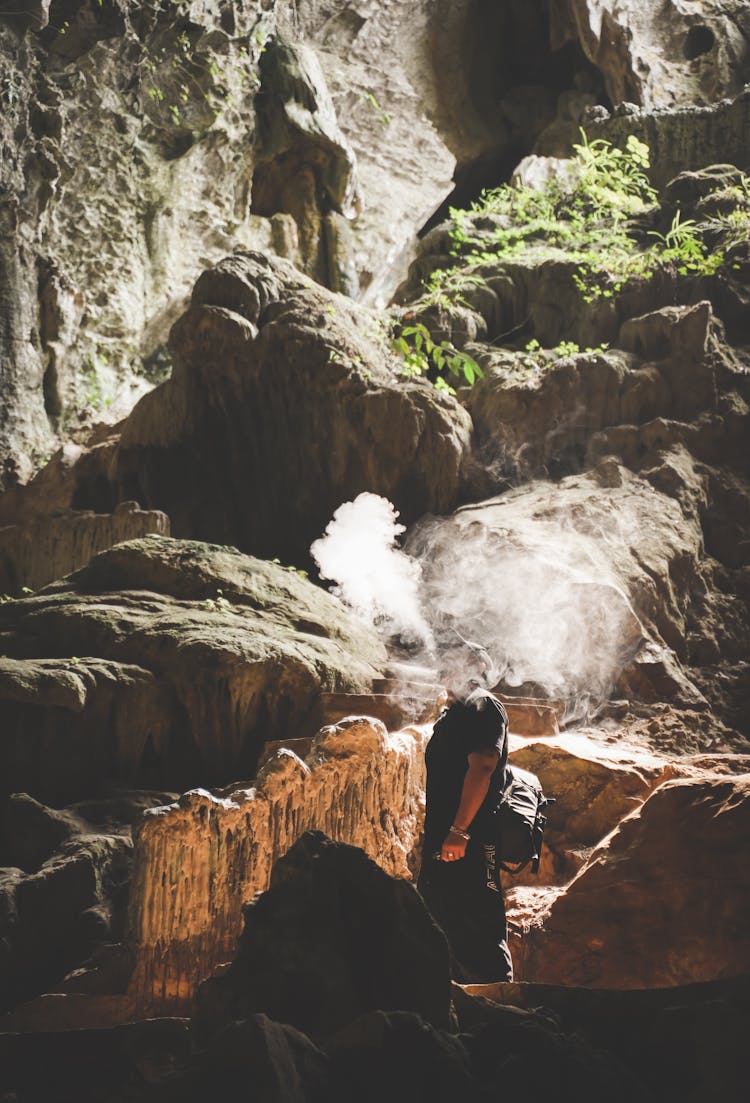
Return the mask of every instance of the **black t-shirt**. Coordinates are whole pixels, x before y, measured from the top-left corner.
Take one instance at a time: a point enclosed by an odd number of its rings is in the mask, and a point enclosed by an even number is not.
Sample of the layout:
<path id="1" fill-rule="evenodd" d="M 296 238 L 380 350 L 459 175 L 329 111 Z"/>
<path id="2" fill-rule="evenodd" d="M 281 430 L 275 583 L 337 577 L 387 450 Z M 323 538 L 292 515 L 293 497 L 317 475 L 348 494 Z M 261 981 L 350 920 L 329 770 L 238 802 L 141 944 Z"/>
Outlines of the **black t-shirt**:
<path id="1" fill-rule="evenodd" d="M 457 812 L 470 753 L 490 749 L 498 750 L 500 758 L 491 778 L 487 795 L 469 829 L 473 838 L 481 840 L 489 812 L 498 803 L 507 762 L 507 715 L 502 704 L 489 692 L 477 688 L 466 699 L 456 701 L 443 711 L 435 725 L 425 753 L 427 772 L 424 852 L 426 856 L 440 849 Z"/>

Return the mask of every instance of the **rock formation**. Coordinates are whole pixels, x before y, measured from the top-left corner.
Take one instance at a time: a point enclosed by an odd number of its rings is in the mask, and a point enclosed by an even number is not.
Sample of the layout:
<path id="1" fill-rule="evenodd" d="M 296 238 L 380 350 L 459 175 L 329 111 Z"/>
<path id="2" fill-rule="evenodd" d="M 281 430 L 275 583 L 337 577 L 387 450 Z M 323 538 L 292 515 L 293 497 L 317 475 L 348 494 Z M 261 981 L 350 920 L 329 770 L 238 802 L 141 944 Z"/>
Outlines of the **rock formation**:
<path id="1" fill-rule="evenodd" d="M 388 345 L 373 318 L 299 276 L 290 265 L 255 254 L 238 254 L 201 275 L 194 289 L 191 307 L 172 331 L 171 345 L 177 368 L 171 379 L 140 402 L 124 428 L 114 463 L 116 493 L 165 510 L 170 516 L 173 534 L 233 543 L 254 554 L 304 564 L 309 547 L 339 504 L 367 488 L 392 500 L 407 523 L 426 511 L 446 511 L 457 500 L 469 433 L 469 419 L 456 403 L 418 382 L 403 383 L 389 364 Z"/>
<path id="2" fill-rule="evenodd" d="M 705 3 L 699 12 L 674 3 L 664 12 L 644 15 L 639 4 L 528 3 L 495 7 L 473 0 L 361 4 L 246 0 L 240 5 L 121 0 L 116 4 L 76 3 L 60 11 L 44 2 L 22 7 L 7 0 L 0 11 L 0 50 L 7 63 L 2 89 L 3 119 L 4 332 L 2 349 L 8 365 L 0 443 L 3 487 L 26 481 L 57 441 L 76 433 L 79 416 L 119 417 L 170 368 L 164 341 L 198 270 L 238 245 L 286 255 L 339 289 L 385 299 L 399 278 L 413 237 L 451 191 L 454 169 L 463 201 L 513 168 L 541 134 L 547 152 L 566 153 L 587 107 L 604 111 L 624 100 L 649 109 L 708 103 L 742 91 L 746 18 L 743 4 Z M 271 201 L 274 173 L 299 168 Z M 352 208 L 353 183 L 355 163 L 362 203 Z"/>
<path id="3" fill-rule="evenodd" d="M 670 3 L 662 8 L 647 7 L 634 0 L 616 5 L 585 0 L 567 0 L 556 8 L 555 33 L 558 39 L 579 38 L 585 53 L 603 74 L 610 99 L 614 103 L 628 102 L 651 108 L 675 104 L 712 102 L 742 89 L 746 56 L 743 44 L 748 30 L 748 13 L 742 3 L 725 5 L 711 0 L 696 10 L 690 4 Z"/>
<path id="4" fill-rule="evenodd" d="M 386 662 L 382 645 L 335 600 L 288 568 L 247 558 L 234 550 L 153 536 L 121 545 L 95 557 L 86 568 L 34 596 L 0 606 L 4 658 L 2 662 L 2 785 L 5 792 L 26 791 L 42 800 L 65 802 L 90 795 L 109 783 L 181 790 L 195 783 L 225 784 L 252 771 L 265 741 L 287 734 L 308 735 L 315 731 L 313 711 L 323 690 L 365 690 Z"/>
<path id="5" fill-rule="evenodd" d="M 252 788 L 231 789 L 220 799 L 201 789 L 186 793 L 177 804 L 158 809 L 143 818 L 138 829 L 130 911 L 129 939 L 134 956 L 134 971 L 128 990 L 137 1017 L 188 1010 L 198 985 L 220 963 L 233 959 L 240 933 L 242 903 L 268 888 L 274 864 L 306 829 L 315 829 L 363 850 L 387 872 L 405 879 L 411 877 L 409 865 L 421 831 L 424 775 L 423 752 L 427 729 L 411 729 L 390 737 L 382 724 L 372 718 L 353 718 L 320 730 L 304 760 L 283 747 L 263 766 Z"/>
<path id="6" fill-rule="evenodd" d="M 199 1044 L 219 1031 L 224 1024 L 262 1011 L 278 1021 L 288 1022 L 319 1042 L 367 1011 L 414 1011 L 435 1028 L 449 1026 L 448 946 L 443 934 L 430 917 L 414 888 L 401 880 L 389 878 L 357 848 L 329 841 L 320 831 L 303 834 L 273 869 L 268 890 L 245 907 L 245 928 L 234 963 L 222 976 L 206 983 L 200 990 L 194 1024 Z"/>
<path id="7" fill-rule="evenodd" d="M 600 988 L 636 988 L 665 987 L 747 974 L 749 966 L 745 925 L 750 893 L 741 853 L 750 781 L 746 772 L 739 775 L 670 780 L 661 785 L 603 841 L 579 875 L 552 904 L 540 927 L 524 940 L 523 977 Z"/>
<path id="8" fill-rule="evenodd" d="M 124 792 L 115 798 L 83 801 L 62 811 L 48 808 L 24 793 L 16 793 L 5 803 L 0 834 L 0 857 L 3 867 L 0 877 L 0 909 L 4 926 L 0 959 L 3 1011 L 53 986 L 89 956 L 100 944 L 121 942 L 124 937 L 132 855 L 130 825 L 145 808 L 163 803 L 169 794 Z M 73 972 L 69 984 L 75 990 L 77 976 Z"/>
<path id="9" fill-rule="evenodd" d="M 51 581 L 61 578 L 86 565 L 95 554 L 125 541 L 149 534 L 169 535 L 169 519 L 159 511 L 144 511 L 132 502 L 121 502 L 112 514 L 99 514 L 92 511 L 72 511 L 0 527 L 0 590 L 7 596 L 20 596 L 24 590 L 37 590 Z"/>

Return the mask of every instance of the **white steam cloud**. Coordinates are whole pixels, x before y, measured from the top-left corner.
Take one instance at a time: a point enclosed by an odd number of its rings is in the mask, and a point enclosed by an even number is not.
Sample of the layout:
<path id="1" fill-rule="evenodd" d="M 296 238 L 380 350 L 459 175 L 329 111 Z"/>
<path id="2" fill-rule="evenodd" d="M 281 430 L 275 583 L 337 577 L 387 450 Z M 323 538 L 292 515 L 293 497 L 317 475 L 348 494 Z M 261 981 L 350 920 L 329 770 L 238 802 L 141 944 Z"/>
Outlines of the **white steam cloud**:
<path id="1" fill-rule="evenodd" d="M 397 545 L 397 539 L 406 529 L 397 521 L 398 513 L 388 499 L 366 492 L 337 509 L 323 536 L 312 544 L 310 551 L 323 579 L 335 582 L 334 593 L 354 610 L 356 614 L 385 636 L 402 636 L 414 646 L 428 650 L 432 647 L 432 633 L 420 607 L 419 590 L 421 568 L 419 563 L 405 554 Z"/>
<path id="2" fill-rule="evenodd" d="M 534 492 L 524 501 L 498 500 L 478 506 L 482 516 L 469 505 L 450 518 L 426 518 L 410 531 L 404 552 L 396 544 L 404 530 L 390 501 L 368 493 L 338 508 L 323 537 L 310 549 L 324 578 L 336 581 L 336 594 L 386 637 L 396 637 L 401 658 L 406 648 L 413 663 L 435 668 L 443 682 L 459 692 L 478 671 L 461 638 L 480 644 L 489 654 L 492 683 L 512 694 L 553 697 L 564 701 L 569 718 L 590 715 L 610 694 L 618 674 L 643 642 L 643 631 L 627 597 L 611 572 L 609 550 L 599 535 L 573 526 L 564 508 L 549 510 Z M 588 510 L 579 497 L 573 511 Z M 620 527 L 631 520 L 621 515 Z M 623 531 L 612 535 L 622 541 Z"/>

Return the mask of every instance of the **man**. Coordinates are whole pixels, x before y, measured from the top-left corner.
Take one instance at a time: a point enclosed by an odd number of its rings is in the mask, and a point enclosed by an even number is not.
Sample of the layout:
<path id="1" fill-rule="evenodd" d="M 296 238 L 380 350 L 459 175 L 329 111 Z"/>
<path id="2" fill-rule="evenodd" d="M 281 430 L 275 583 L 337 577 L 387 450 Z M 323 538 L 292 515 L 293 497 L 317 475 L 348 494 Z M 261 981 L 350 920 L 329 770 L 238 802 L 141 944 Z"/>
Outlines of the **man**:
<path id="1" fill-rule="evenodd" d="M 486 650 L 465 640 L 464 669 L 469 671 L 462 686 L 452 674 L 449 680 L 450 703 L 436 722 L 426 750 L 427 777 L 424 846 L 418 888 L 431 913 L 447 935 L 451 950 L 453 978 L 463 984 L 513 980 L 512 962 L 507 944 L 507 926 L 499 872 L 495 866 L 489 820 L 501 794 L 507 759 L 507 715 L 502 704 L 479 683 L 486 680 L 492 664 Z"/>

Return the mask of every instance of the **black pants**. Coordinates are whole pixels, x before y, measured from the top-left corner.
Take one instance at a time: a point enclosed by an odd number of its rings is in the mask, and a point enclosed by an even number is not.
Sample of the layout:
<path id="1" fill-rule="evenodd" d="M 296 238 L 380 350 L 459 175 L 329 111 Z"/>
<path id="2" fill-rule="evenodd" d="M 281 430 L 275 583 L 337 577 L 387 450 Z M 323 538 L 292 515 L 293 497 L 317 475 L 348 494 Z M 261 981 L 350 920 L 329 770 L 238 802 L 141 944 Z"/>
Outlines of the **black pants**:
<path id="1" fill-rule="evenodd" d="M 451 951 L 453 979 L 461 983 L 486 983 L 513 980 L 512 962 L 507 942 L 507 927 L 503 895 L 498 872 L 489 873 L 482 845 L 472 839 L 468 845 L 465 858 L 451 862 L 445 862 L 432 857 L 426 846 L 417 887 L 428 909 L 447 936 Z"/>

